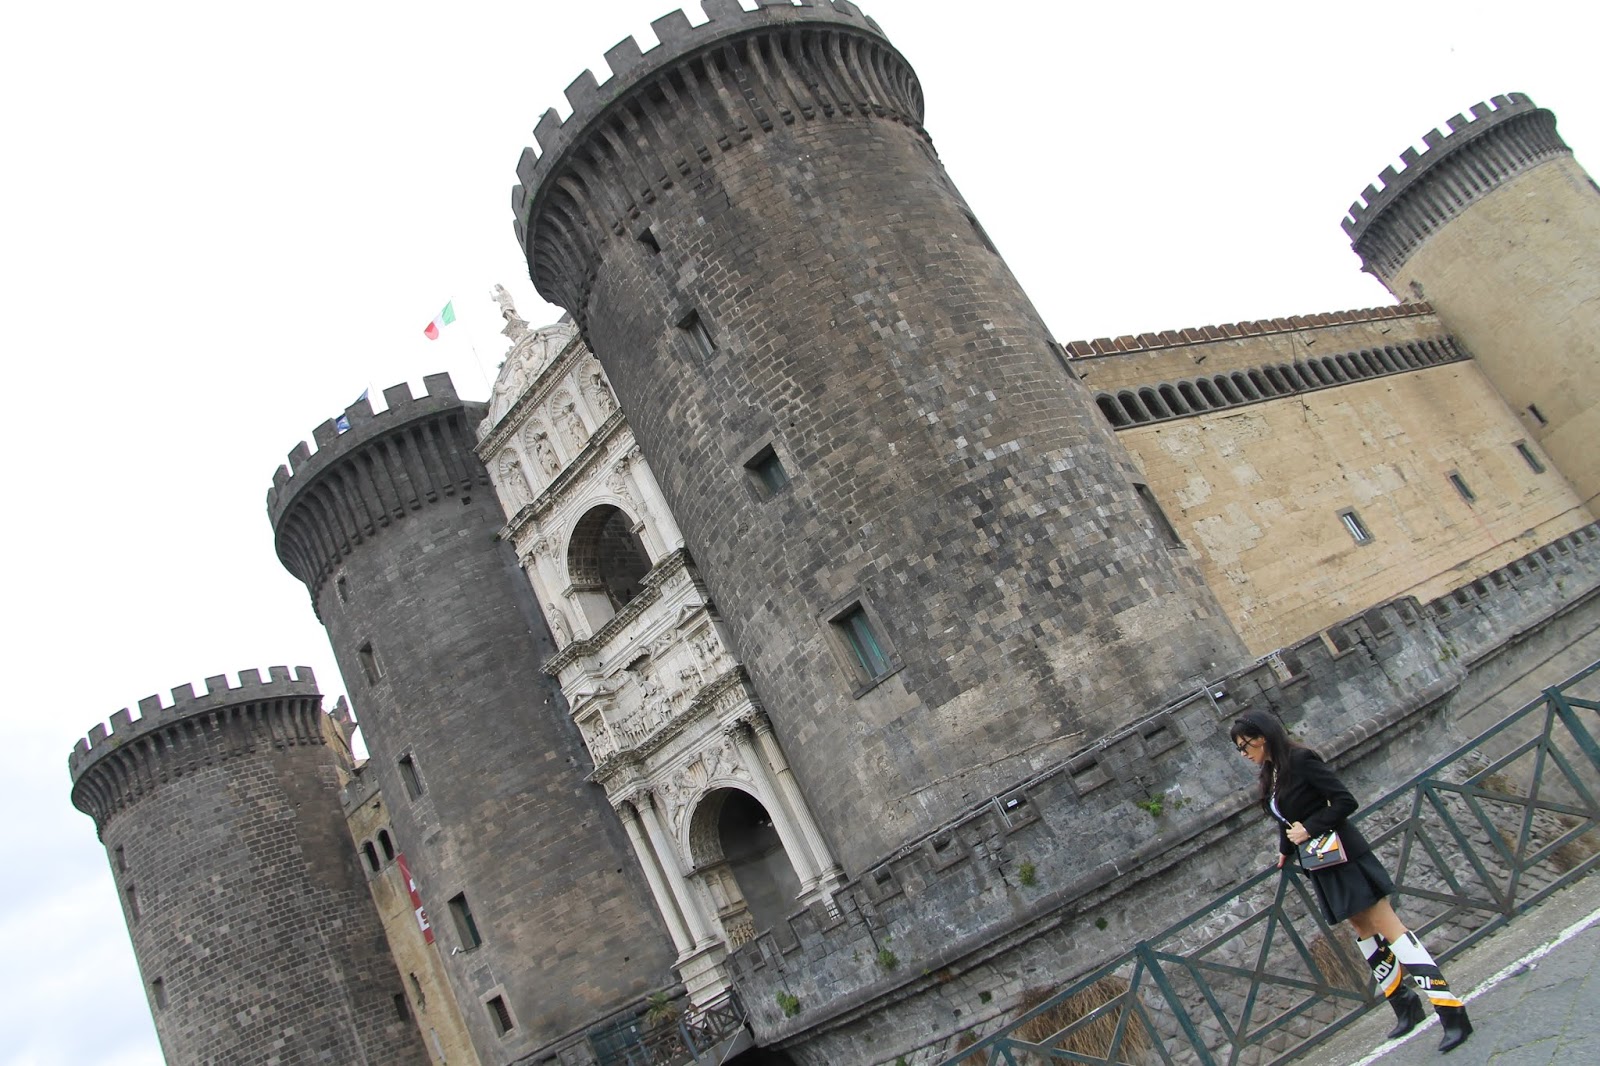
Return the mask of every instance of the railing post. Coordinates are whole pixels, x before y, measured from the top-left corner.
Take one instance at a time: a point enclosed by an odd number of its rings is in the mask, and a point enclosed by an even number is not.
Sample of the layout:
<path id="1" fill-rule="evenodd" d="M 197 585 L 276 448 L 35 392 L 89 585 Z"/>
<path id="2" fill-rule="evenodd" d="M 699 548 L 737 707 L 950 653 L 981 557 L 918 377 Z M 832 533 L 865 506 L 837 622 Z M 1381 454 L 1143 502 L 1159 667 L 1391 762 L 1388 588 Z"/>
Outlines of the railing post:
<path id="1" fill-rule="evenodd" d="M 1565 697 L 1563 690 L 1558 687 L 1552 687 L 1545 690 L 1545 696 L 1554 707 L 1556 712 L 1573 736 L 1581 751 L 1595 766 L 1600 766 L 1600 746 L 1582 725 L 1581 720 Z"/>
<path id="2" fill-rule="evenodd" d="M 1133 952 L 1139 964 L 1149 972 L 1152 980 L 1172 1011 L 1182 1031 L 1196 1053 L 1199 1066 L 1215 1066 L 1214 1059 L 1190 1017 L 1187 1009 L 1168 980 L 1149 942 L 1141 940 L 1135 945 Z M 1159 1034 L 1152 1033 L 1152 1038 L 1159 1039 Z"/>

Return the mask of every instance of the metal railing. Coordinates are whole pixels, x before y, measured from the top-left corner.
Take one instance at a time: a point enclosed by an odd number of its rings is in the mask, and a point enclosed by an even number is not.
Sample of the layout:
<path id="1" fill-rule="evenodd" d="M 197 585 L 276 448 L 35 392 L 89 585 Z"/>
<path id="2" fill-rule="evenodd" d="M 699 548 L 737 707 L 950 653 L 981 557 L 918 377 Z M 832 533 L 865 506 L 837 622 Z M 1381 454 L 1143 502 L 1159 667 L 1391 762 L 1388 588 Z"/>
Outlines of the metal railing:
<path id="1" fill-rule="evenodd" d="M 633 1019 L 590 1032 L 589 1040 L 600 1066 L 681 1066 L 692 1063 L 713 1066 L 722 1060 L 714 1056 L 721 1047 L 746 1030 L 746 1013 L 734 993 L 729 989 L 711 1002 L 697 1007 L 678 1000 L 658 1019 L 651 1019 L 646 1012 Z"/>
<path id="2" fill-rule="evenodd" d="M 1377 1000 L 1367 968 L 1346 934 L 1329 928 L 1304 876 L 1271 868 L 1065 988 L 993 1034 L 954 1052 L 942 1066 L 989 1066 L 1047 1062 L 1266 1066 L 1292 1059 L 1354 1021 Z M 1581 712 L 1600 711 L 1599 661 L 1532 701 L 1355 816 L 1397 884 L 1406 922 L 1446 961 L 1600 863 L 1600 749 Z"/>

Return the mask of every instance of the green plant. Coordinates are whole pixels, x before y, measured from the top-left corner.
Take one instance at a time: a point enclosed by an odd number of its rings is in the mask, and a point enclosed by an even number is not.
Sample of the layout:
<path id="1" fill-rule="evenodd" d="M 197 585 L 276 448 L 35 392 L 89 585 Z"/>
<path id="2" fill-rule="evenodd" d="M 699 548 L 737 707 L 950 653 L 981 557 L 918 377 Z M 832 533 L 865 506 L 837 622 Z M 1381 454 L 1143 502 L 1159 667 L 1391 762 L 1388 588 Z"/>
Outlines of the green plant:
<path id="1" fill-rule="evenodd" d="M 1025 886 L 1031 887 L 1037 884 L 1037 869 L 1034 863 L 1030 861 L 1025 861 L 1018 867 L 1018 874 L 1021 884 Z"/>
<path id="2" fill-rule="evenodd" d="M 647 997 L 644 1018 L 647 1024 L 653 1028 L 668 1024 L 675 1020 L 679 1014 L 678 1006 L 668 992 L 658 991 Z"/>
<path id="3" fill-rule="evenodd" d="M 899 964 L 899 960 L 896 954 L 891 950 L 887 948 L 881 948 L 877 954 L 877 961 L 880 966 L 887 970 L 891 971 L 897 968 Z"/>
<path id="4" fill-rule="evenodd" d="M 980 1003 L 984 1004 L 988 1004 L 992 1001 L 993 997 L 992 993 L 988 991 L 980 991 L 979 996 Z"/>
<path id="5" fill-rule="evenodd" d="M 1095 919 L 1094 924 L 1097 929 L 1103 931 L 1107 928 L 1108 924 L 1107 920 L 1104 916 L 1100 916 Z"/>
<path id="6" fill-rule="evenodd" d="M 791 1018 L 796 1016 L 800 1011 L 801 1007 L 800 1000 L 795 996 L 785 991 L 781 991 L 776 994 L 776 1002 L 786 1017 Z"/>
<path id="7" fill-rule="evenodd" d="M 1136 801 L 1135 805 L 1148 813 L 1154 818 L 1160 818 L 1164 812 L 1164 801 L 1162 796 L 1153 796 L 1144 800 Z"/>

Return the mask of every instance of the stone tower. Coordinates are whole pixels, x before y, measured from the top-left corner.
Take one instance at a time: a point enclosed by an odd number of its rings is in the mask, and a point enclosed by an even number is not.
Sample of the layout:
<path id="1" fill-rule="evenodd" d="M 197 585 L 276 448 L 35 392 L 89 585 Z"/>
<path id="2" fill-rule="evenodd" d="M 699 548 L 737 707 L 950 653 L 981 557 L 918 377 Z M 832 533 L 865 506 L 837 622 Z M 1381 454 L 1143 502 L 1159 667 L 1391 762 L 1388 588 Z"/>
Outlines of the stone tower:
<path id="1" fill-rule="evenodd" d="M 388 410 L 375 415 L 365 399 L 315 430 L 315 454 L 302 442 L 276 475 L 267 502 L 280 560 L 308 588 L 351 694 L 370 756 L 364 773 L 377 776 L 397 847 L 407 860 L 441 947 L 443 965 L 485 1066 L 522 1060 L 671 981 L 672 946 L 644 890 L 633 876 L 630 847 L 600 788 L 584 780 L 591 767 L 555 682 L 539 668 L 555 649 L 509 548 L 497 538 L 505 519 L 473 447 L 485 406 L 458 398 L 447 374 L 426 378 L 428 394 L 414 399 L 404 384 L 384 391 Z"/>
<path id="2" fill-rule="evenodd" d="M 652 24 L 661 45 L 644 55 L 630 37 L 606 53 L 613 76 L 602 85 L 587 71 L 567 89 L 571 118 L 545 113 L 518 168 L 515 227 L 539 293 L 568 310 L 608 376 L 826 836 L 850 873 L 1025 775 L 1234 664 L 1243 652 L 1185 550 L 1170 542 L 1130 461 L 1058 355 L 1045 326 L 946 174 L 925 130 L 917 76 L 874 24 L 846 0 L 742 9 L 734 0 L 704 0 L 708 22 L 696 27 L 679 11 Z"/>
<path id="3" fill-rule="evenodd" d="M 1384 169 L 1380 189 L 1369 185 L 1342 223 L 1365 267 L 1401 299 L 1429 301 L 1588 505 L 1600 496 L 1600 267 L 1591 253 L 1600 241 L 1600 191 L 1557 132 L 1554 114 L 1515 92 L 1472 107 L 1472 117 L 1452 116 L 1447 135 L 1434 130 L 1424 136 L 1425 150 L 1402 152 L 1403 170 Z"/>
<path id="4" fill-rule="evenodd" d="M 208 678 L 204 696 L 185 684 L 166 707 L 156 695 L 140 701 L 137 721 L 125 709 L 112 716 L 110 732 L 98 724 L 70 755 L 73 804 L 92 817 L 109 857 L 165 1058 L 172 1064 L 315 1062 L 427 1064 L 416 1026 L 397 1007 L 404 994 L 337 803 L 343 746 L 324 712 L 311 670 L 274 667 L 265 682 L 254 669 L 241 672 L 237 689 L 223 676 Z"/>

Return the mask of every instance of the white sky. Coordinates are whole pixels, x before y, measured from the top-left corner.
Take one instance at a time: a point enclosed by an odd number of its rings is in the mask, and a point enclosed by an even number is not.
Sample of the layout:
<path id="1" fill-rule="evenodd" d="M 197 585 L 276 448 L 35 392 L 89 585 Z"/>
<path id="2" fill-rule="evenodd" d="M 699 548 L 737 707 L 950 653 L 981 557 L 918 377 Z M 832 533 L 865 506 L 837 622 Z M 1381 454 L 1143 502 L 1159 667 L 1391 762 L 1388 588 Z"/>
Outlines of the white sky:
<path id="1" fill-rule="evenodd" d="M 287 0 L 252 4 L 90 2 L 11 5 L 0 42 L 0 283 L 9 313 L 5 347 L 15 392 L 3 443 L 16 459 L 0 528 L 13 570 L 6 673 L 22 685 L 0 710 L 15 755 L 1 785 L 0 1062 L 8 1066 L 150 1066 L 161 1061 L 110 875 L 89 819 L 70 808 L 66 753 L 89 726 L 145 695 L 240 667 L 310 663 L 330 698 L 344 690 L 303 588 L 276 563 L 263 497 L 285 452 L 361 392 L 448 369 L 464 395 L 484 398 L 504 345 L 489 288 L 502 281 L 535 325 L 558 315 L 535 298 L 509 225 L 514 165 L 539 116 L 585 66 L 606 77 L 602 52 L 629 32 L 650 46 L 649 25 L 673 0 L 424 4 Z M 1392 302 L 1350 253 L 1338 223 L 1357 193 L 1425 131 L 1492 94 L 1522 90 L 1553 110 L 1580 159 L 1600 155 L 1593 50 L 1599 16 L 1593 3 L 1197 4 L 948 3 L 941 0 L 863 0 L 923 79 L 931 134 L 948 168 L 1060 341 Z M 452 297 L 462 321 L 429 343 L 420 328 Z"/>

